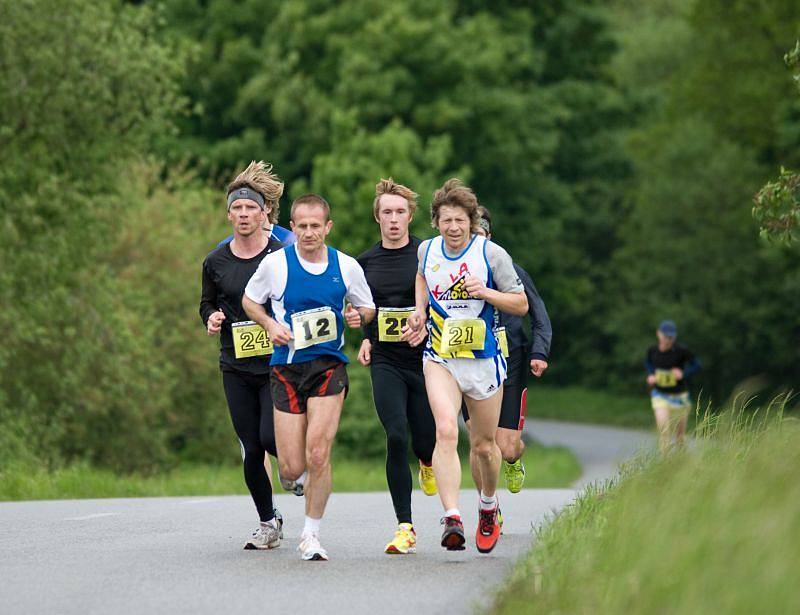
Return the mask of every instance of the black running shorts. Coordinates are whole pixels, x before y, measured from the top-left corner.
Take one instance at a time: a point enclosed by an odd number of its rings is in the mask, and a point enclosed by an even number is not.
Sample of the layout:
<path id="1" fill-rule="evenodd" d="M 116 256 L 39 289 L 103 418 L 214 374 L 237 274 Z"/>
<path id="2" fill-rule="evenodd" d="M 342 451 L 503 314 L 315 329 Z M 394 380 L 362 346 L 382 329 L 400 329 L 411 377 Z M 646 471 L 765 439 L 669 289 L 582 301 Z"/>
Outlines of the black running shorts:
<path id="1" fill-rule="evenodd" d="M 271 390 L 274 406 L 281 411 L 294 414 L 301 414 L 307 412 L 307 398 L 331 396 L 336 395 L 344 391 L 346 396 L 349 384 L 346 368 L 346 364 L 333 357 L 323 357 L 310 361 L 296 364 L 276 365 L 271 367 Z"/>
<path id="2" fill-rule="evenodd" d="M 527 385 L 529 369 L 529 360 L 525 347 L 512 349 L 507 361 L 507 375 L 503 385 L 503 396 L 500 417 L 498 426 L 507 429 L 521 431 L 524 426 L 527 398 Z M 470 420 L 466 404 L 462 402 L 462 415 L 465 421 Z"/>

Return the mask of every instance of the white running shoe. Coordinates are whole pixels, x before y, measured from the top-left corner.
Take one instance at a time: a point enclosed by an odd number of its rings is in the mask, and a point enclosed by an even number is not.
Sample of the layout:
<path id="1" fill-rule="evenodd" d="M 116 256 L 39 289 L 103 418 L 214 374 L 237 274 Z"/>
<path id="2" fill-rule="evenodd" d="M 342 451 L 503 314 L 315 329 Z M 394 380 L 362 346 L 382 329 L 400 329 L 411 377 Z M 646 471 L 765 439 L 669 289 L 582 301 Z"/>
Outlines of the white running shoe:
<path id="1" fill-rule="evenodd" d="M 257 549 L 261 550 L 277 548 L 281 542 L 281 530 L 278 526 L 277 522 L 274 518 L 273 520 L 261 524 L 246 543 L 244 547 L 245 550 L 253 550 Z"/>
<path id="2" fill-rule="evenodd" d="M 329 560 L 327 552 L 321 547 L 318 535 L 312 533 L 302 534 L 300 543 L 298 547 L 302 560 L 311 561 L 325 561 Z"/>

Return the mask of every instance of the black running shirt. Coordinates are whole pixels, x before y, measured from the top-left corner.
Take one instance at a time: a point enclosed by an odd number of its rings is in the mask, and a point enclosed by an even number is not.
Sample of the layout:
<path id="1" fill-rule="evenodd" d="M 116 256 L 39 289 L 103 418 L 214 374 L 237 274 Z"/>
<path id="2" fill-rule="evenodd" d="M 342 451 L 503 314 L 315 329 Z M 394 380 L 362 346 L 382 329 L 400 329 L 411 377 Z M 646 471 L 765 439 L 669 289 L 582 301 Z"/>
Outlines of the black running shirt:
<path id="1" fill-rule="evenodd" d="M 528 340 L 524 327 L 524 317 L 509 314 L 497 311 L 499 315 L 499 325 L 505 327 L 510 355 L 516 349 L 522 347 L 526 348 L 530 359 L 548 360 L 552 336 L 552 326 L 545 305 L 538 292 L 529 274 L 521 267 L 514 262 L 514 268 L 523 285 L 528 302 L 532 340 Z"/>
<path id="2" fill-rule="evenodd" d="M 664 352 L 660 351 L 656 344 L 647 349 L 645 364 L 648 373 L 658 375 L 658 371 L 668 371 L 676 367 L 682 369 L 684 377 L 672 386 L 662 386 L 656 385 L 654 388 L 663 393 L 672 394 L 680 393 L 687 390 L 687 379 L 694 373 L 699 370 L 699 363 L 689 349 L 679 344 L 674 344 L 670 349 Z"/>
<path id="3" fill-rule="evenodd" d="M 417 250 L 422 241 L 415 237 L 410 237 L 410 242 L 402 248 L 392 249 L 386 248 L 379 242 L 359 256 L 357 260 L 363 269 L 377 309 L 382 307 L 413 308 L 415 304 L 415 283 L 418 266 Z M 372 363 L 390 363 L 394 365 L 421 369 L 422 365 L 421 361 L 424 344 L 412 348 L 407 342 L 378 342 L 377 316 L 370 324 L 365 327 L 364 336 L 372 342 Z"/>
<path id="4" fill-rule="evenodd" d="M 269 372 L 269 357 L 250 357 L 239 359 L 235 358 L 231 327 L 231 323 L 250 320 L 242 306 L 242 298 L 246 285 L 265 256 L 284 247 L 284 244 L 271 236 L 265 249 L 257 255 L 248 259 L 240 258 L 234 255 L 228 243 L 218 247 L 207 256 L 203 264 L 202 277 L 202 292 L 199 313 L 204 326 L 207 326 L 208 317 L 220 308 L 226 317 L 222 324 L 220 335 L 220 369 L 238 371 L 256 374 L 264 374 Z"/>

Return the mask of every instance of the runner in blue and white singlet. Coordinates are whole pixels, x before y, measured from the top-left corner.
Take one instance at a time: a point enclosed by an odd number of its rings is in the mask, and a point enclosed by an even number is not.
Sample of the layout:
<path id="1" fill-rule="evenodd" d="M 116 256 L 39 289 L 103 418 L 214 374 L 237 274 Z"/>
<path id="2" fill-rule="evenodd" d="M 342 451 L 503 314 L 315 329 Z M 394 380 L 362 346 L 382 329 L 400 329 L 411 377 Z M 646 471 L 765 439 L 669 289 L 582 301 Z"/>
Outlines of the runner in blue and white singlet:
<path id="1" fill-rule="evenodd" d="M 453 178 L 435 193 L 431 207 L 433 225 L 439 230 L 440 236 L 422 243 L 418 251 L 419 263 L 415 292 L 416 306 L 404 331 L 404 339 L 412 342 L 423 326 L 428 325 L 429 337 L 423 357 L 426 387 L 437 430 L 437 439 L 432 462 L 442 503 L 445 510 L 442 546 L 449 550 L 462 550 L 465 541 L 463 525 L 458 507 L 461 472 L 457 451 L 459 414 L 462 400 L 466 402 L 471 417 L 470 444 L 477 460 L 483 488 L 480 495 L 480 511 L 476 542 L 479 552 L 488 553 L 493 549 L 500 535 L 496 491 L 500 461 L 495 439 L 499 418 L 506 364 L 493 331 L 495 309 L 524 316 L 528 309 L 527 299 L 510 257 L 501 247 L 476 234 L 479 219 L 477 200 L 473 192 Z"/>

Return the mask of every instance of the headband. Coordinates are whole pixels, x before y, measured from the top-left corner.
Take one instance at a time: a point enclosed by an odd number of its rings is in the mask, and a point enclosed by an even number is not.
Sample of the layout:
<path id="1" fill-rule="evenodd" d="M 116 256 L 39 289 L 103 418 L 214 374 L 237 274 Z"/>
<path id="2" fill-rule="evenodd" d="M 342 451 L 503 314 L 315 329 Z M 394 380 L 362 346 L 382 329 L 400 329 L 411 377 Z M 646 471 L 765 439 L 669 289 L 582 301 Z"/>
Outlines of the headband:
<path id="1" fill-rule="evenodd" d="M 227 197 L 227 205 L 229 210 L 233 202 L 239 199 L 247 199 L 256 202 L 262 210 L 265 209 L 265 200 L 261 194 L 246 187 L 238 188 L 230 192 Z"/>
<path id="2" fill-rule="evenodd" d="M 486 235 L 491 234 L 491 226 L 489 222 L 485 218 L 481 217 L 478 221 L 478 225 L 488 234 Z"/>

